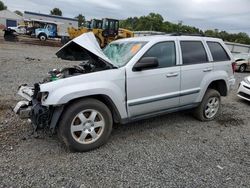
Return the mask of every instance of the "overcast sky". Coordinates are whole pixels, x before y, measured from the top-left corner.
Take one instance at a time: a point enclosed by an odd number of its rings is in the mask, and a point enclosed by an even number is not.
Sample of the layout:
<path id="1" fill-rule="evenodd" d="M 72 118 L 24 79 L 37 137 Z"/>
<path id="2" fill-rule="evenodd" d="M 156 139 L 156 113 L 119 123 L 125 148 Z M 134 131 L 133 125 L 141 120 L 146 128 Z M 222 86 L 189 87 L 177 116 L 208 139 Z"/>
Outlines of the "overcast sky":
<path id="1" fill-rule="evenodd" d="M 250 34 L 250 0 L 1 0 L 7 5 L 8 9 L 14 11 L 14 10 L 38 12 L 43 13 L 49 13 L 52 8 L 57 7 L 61 9 L 64 17 L 74 17 L 80 13 L 82 13 L 87 19 L 109 17 L 111 18 L 122 19 L 129 17 L 146 15 L 151 12 L 153 12 L 161 14 L 165 20 L 176 23 L 181 20 L 184 24 L 191 25 L 203 29 L 213 29 L 217 28 L 220 30 L 225 30 L 232 33 L 239 32 L 245 32 Z"/>

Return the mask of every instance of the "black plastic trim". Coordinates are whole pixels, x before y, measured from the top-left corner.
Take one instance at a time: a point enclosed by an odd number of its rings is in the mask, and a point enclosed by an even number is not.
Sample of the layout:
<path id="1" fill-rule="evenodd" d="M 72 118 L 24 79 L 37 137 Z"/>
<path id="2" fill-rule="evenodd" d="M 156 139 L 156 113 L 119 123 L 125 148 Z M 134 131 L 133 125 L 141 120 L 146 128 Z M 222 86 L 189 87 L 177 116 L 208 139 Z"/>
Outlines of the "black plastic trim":
<path id="1" fill-rule="evenodd" d="M 197 107 L 200 104 L 198 103 L 194 103 L 192 104 L 181 106 L 175 107 L 162 110 L 149 113 L 140 115 L 139 116 L 135 116 L 130 118 L 126 118 L 121 120 L 121 124 L 125 124 L 141 120 L 154 117 L 164 115 L 170 113 L 179 111 L 184 110 L 185 110 Z"/>
<path id="2" fill-rule="evenodd" d="M 174 94 L 167 96 L 157 97 L 153 99 L 148 99 L 136 102 L 132 102 L 127 105 L 129 106 L 134 106 L 144 104 L 158 101 L 163 100 L 174 98 L 184 96 L 193 94 L 201 92 L 200 91 L 200 89 L 196 89 L 196 90 L 184 92 L 182 93 Z"/>

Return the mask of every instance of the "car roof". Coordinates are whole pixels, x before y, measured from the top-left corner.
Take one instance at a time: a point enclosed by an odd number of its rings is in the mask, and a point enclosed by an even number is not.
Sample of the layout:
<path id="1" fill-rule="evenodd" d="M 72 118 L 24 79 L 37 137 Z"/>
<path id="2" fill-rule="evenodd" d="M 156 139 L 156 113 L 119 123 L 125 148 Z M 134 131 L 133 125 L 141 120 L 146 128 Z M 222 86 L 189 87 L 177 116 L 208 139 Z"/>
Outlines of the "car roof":
<path id="1" fill-rule="evenodd" d="M 126 41 L 131 42 L 138 42 L 143 41 L 148 42 L 152 41 L 152 42 L 156 41 L 155 42 L 167 40 L 179 39 L 180 40 L 197 40 L 214 41 L 222 41 L 221 39 L 217 38 L 208 37 L 198 36 L 190 36 L 186 35 L 180 36 L 172 36 L 167 34 L 165 35 L 157 35 L 145 36 L 135 37 L 123 39 L 117 40 L 116 42 Z"/>

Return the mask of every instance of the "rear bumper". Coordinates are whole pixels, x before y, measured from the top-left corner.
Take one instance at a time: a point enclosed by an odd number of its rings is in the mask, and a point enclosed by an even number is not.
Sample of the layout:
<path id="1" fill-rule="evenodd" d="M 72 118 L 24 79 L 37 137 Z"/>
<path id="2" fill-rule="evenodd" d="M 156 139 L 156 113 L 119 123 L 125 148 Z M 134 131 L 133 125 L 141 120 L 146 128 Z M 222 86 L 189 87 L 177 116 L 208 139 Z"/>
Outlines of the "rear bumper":
<path id="1" fill-rule="evenodd" d="M 234 86 L 236 81 L 234 77 L 233 77 L 229 79 L 228 82 L 228 90 L 231 91 L 233 90 Z"/>
<path id="2" fill-rule="evenodd" d="M 242 81 L 239 86 L 237 93 L 237 96 L 248 101 L 250 101 L 250 85 L 243 81 Z"/>

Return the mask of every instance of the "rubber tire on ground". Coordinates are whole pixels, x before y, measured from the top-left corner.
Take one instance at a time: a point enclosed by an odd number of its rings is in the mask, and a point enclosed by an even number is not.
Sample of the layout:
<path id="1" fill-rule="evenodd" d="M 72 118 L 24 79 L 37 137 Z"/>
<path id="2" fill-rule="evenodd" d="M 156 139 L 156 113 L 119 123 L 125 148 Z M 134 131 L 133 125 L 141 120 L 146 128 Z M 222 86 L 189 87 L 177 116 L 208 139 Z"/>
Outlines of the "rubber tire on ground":
<path id="1" fill-rule="evenodd" d="M 238 71 L 241 72 L 245 72 L 246 68 L 246 65 L 243 64 L 242 66 L 241 64 Z"/>
<path id="2" fill-rule="evenodd" d="M 195 108 L 194 115 L 198 120 L 203 121 L 210 121 L 215 119 L 218 114 L 218 113 L 220 109 L 221 101 L 221 97 L 219 92 L 213 89 L 208 89 L 205 94 L 202 101 L 196 109 Z M 206 105 L 208 102 L 209 98 L 211 98 L 212 97 L 218 97 L 219 99 L 219 108 L 215 116 L 209 119 L 206 117 L 205 116 L 205 111 Z"/>
<path id="3" fill-rule="evenodd" d="M 58 126 L 58 133 L 59 139 L 63 141 L 66 146 L 72 151 L 83 152 L 95 149 L 101 146 L 106 143 L 111 133 L 112 129 L 113 122 L 112 115 L 109 109 L 105 104 L 98 100 L 90 98 L 86 98 L 86 99 L 79 100 L 69 105 L 63 113 L 60 119 Z M 102 115 L 104 119 L 105 123 L 104 130 L 102 134 L 99 139 L 94 142 L 90 144 L 81 144 L 74 140 L 74 139 L 71 134 L 70 128 L 74 117 L 80 112 L 85 110 L 88 109 L 94 109 L 100 112 Z"/>
<path id="4" fill-rule="evenodd" d="M 39 36 L 39 40 L 42 41 L 46 41 L 47 40 L 47 36 L 44 34 L 40 34 Z M 44 37 L 44 40 L 41 38 Z"/>

